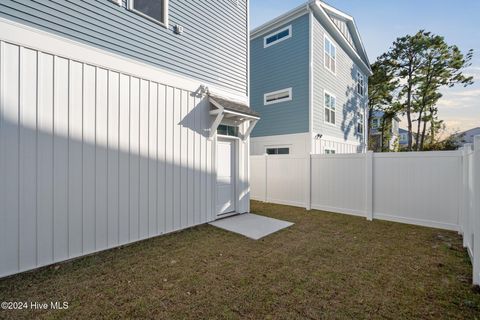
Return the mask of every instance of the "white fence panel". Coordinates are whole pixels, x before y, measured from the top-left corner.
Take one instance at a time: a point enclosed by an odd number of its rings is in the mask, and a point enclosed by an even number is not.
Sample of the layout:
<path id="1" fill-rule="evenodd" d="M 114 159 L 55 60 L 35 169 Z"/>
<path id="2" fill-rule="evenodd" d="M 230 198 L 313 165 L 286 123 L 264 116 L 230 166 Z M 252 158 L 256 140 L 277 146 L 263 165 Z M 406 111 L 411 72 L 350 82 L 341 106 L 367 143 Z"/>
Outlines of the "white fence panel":
<path id="1" fill-rule="evenodd" d="M 462 178 L 462 163 L 461 152 L 437 152 L 374 154 L 373 197 L 374 218 L 414 224 L 459 231 L 459 219 Z"/>
<path id="2" fill-rule="evenodd" d="M 463 191 L 464 195 L 463 202 L 464 202 L 463 209 L 463 215 L 462 219 L 463 225 L 462 229 L 463 231 L 463 242 L 464 246 L 468 249 L 470 256 L 473 257 L 473 250 L 472 252 L 474 237 L 474 230 L 473 226 L 471 222 L 474 221 L 474 202 L 475 198 L 474 193 L 474 179 L 473 175 L 474 163 L 474 153 L 470 144 L 464 147 L 464 170 L 463 174 L 464 180 Z"/>
<path id="3" fill-rule="evenodd" d="M 470 192 L 468 196 L 470 204 L 470 212 L 467 224 L 469 225 L 470 243 L 469 249 L 472 255 L 473 275 L 473 284 L 480 284 L 480 136 L 475 136 L 474 143 L 474 152 L 469 159 L 472 166 L 470 167 L 469 176 L 472 179 L 468 181 Z"/>
<path id="4" fill-rule="evenodd" d="M 366 183 L 365 158 L 364 154 L 341 154 L 337 155 L 312 155 L 311 164 L 311 194 L 312 208 L 317 209 L 362 216 L 366 215 L 365 209 L 366 205 L 365 188 Z"/>
<path id="5" fill-rule="evenodd" d="M 251 178 L 250 194 L 252 199 L 262 201 L 266 201 L 266 156 L 251 156 L 250 158 Z"/>
<path id="6" fill-rule="evenodd" d="M 266 201 L 276 203 L 297 206 L 306 206 L 306 179 L 307 162 L 308 158 L 296 156 L 266 156 L 266 169 L 268 177 L 266 185 Z"/>
<path id="7" fill-rule="evenodd" d="M 252 198 L 257 200 L 362 216 L 368 219 L 379 219 L 458 231 L 463 234 L 464 244 L 467 248 L 473 263 L 473 283 L 480 284 L 480 195 L 480 135 L 475 139 L 475 146 L 466 145 L 463 151 L 372 154 L 312 155 L 305 158 L 297 156 L 252 156 L 251 182 Z"/>

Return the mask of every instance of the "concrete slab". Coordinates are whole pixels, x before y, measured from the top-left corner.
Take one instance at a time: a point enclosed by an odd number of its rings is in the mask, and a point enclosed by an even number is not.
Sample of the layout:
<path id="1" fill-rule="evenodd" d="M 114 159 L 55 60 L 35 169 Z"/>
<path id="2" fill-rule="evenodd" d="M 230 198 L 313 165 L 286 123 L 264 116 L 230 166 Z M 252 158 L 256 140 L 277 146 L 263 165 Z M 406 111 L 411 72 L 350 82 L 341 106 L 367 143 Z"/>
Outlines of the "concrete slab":
<path id="1" fill-rule="evenodd" d="M 213 226 L 229 231 L 239 234 L 252 239 L 257 240 L 283 229 L 293 225 L 293 223 L 249 213 L 247 214 L 243 214 L 226 218 L 210 223 Z"/>

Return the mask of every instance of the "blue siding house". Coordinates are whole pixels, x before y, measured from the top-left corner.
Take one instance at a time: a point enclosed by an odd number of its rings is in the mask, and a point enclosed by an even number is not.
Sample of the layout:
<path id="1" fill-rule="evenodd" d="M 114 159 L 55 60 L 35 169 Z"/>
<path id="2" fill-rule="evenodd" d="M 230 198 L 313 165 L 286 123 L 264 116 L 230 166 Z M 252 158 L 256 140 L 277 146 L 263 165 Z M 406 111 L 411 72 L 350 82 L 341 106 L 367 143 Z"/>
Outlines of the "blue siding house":
<path id="1" fill-rule="evenodd" d="M 233 214 L 249 212 L 249 135 L 260 117 L 249 108 L 248 87 L 248 0 L 91 0 L 65 1 L 1 0 L 0 7 L 0 255 L 0 277 L 9 275 L 209 222 Z"/>
<path id="2" fill-rule="evenodd" d="M 366 148 L 366 123 L 368 99 L 368 78 L 371 74 L 369 62 L 354 19 L 350 16 L 318 0 L 309 2 L 251 31 L 251 83 L 250 106 L 263 117 L 253 131 L 251 141 L 251 154 L 294 154 L 351 153 L 364 152 Z"/>

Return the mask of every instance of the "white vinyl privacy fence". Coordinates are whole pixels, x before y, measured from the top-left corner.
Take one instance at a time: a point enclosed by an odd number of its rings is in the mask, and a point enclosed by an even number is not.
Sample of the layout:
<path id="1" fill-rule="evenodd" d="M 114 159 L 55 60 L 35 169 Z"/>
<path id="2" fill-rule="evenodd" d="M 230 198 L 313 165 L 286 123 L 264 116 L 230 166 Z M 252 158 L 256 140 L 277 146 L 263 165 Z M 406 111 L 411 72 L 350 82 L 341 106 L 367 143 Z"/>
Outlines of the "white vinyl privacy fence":
<path id="1" fill-rule="evenodd" d="M 368 220 L 377 219 L 386 220 L 458 231 L 464 235 L 464 243 L 468 250 L 474 265 L 474 282 L 480 284 L 480 135 L 476 140 L 475 148 L 468 144 L 460 151 L 436 152 L 341 154 L 334 155 L 288 156 L 251 156 L 251 198 L 257 200 L 366 217 Z"/>

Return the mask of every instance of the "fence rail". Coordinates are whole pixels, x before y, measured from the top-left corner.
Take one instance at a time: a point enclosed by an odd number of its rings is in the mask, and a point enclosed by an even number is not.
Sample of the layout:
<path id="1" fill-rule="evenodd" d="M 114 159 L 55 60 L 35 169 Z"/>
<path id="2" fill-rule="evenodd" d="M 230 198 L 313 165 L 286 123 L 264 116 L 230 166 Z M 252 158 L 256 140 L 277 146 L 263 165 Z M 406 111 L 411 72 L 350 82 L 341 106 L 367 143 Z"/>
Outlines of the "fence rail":
<path id="1" fill-rule="evenodd" d="M 365 217 L 370 220 L 379 219 L 457 231 L 462 234 L 474 267 L 473 282 L 480 284 L 480 136 L 476 136 L 474 145 L 468 144 L 460 151 L 437 152 L 381 153 L 293 156 L 251 156 L 251 198 L 260 201 L 297 206 Z"/>

